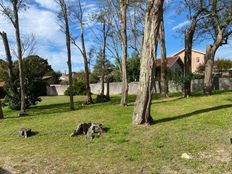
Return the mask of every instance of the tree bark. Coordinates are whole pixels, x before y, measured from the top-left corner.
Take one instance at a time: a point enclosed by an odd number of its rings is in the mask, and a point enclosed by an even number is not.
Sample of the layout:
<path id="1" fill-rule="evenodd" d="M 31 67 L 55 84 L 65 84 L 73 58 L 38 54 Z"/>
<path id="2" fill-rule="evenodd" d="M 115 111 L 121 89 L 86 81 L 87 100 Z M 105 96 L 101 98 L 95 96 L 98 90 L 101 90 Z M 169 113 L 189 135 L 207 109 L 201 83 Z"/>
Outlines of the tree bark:
<path id="1" fill-rule="evenodd" d="M 67 7 L 65 2 L 66 1 L 62 0 L 62 7 L 61 7 L 63 11 L 63 15 L 65 24 L 65 28 L 66 42 L 67 53 L 68 61 L 67 60 L 69 75 L 69 88 L 70 104 L 70 110 L 74 110 L 74 104 L 73 91 L 73 87 L 72 70 L 71 53 L 71 40 L 69 27 L 69 23 L 67 11 Z"/>
<path id="2" fill-rule="evenodd" d="M 101 90 L 100 95 L 102 95 L 103 97 L 104 93 L 104 80 L 105 76 L 104 73 L 102 73 L 101 78 Z"/>
<path id="3" fill-rule="evenodd" d="M 222 43 L 223 41 L 223 30 L 220 30 L 218 34 L 217 38 L 213 45 L 207 45 L 206 50 L 205 61 L 206 59 L 205 68 L 204 86 L 204 95 L 206 95 L 207 96 L 212 94 L 213 80 L 213 72 L 214 58 L 217 51 L 217 50 Z"/>
<path id="4" fill-rule="evenodd" d="M 188 97 L 191 96 L 191 79 L 192 71 L 191 69 L 192 65 L 191 61 L 192 63 L 192 45 L 193 33 L 188 30 L 186 30 L 185 35 L 185 48 L 184 65 L 184 79 L 185 77 L 184 84 L 184 97 Z"/>
<path id="5" fill-rule="evenodd" d="M 4 117 L 3 111 L 2 108 L 2 103 L 0 99 L 0 119 L 3 119 Z"/>
<path id="6" fill-rule="evenodd" d="M 127 31 L 127 16 L 128 0 L 120 0 L 121 19 L 120 21 L 121 25 L 121 29 L 122 43 L 122 89 L 121 104 L 122 106 L 126 106 L 128 103 L 128 82 L 127 65 Z"/>
<path id="7" fill-rule="evenodd" d="M 102 97 L 104 94 L 105 96 L 104 91 L 105 85 L 104 87 L 105 79 L 105 74 L 104 69 L 105 71 L 106 54 L 106 44 L 107 38 L 106 27 L 106 23 L 104 19 L 102 28 L 103 38 L 103 42 L 102 49 L 103 55 L 102 70 L 101 85 L 101 93 Z"/>
<path id="8" fill-rule="evenodd" d="M 224 29 L 220 29 L 217 35 L 217 37 L 213 45 L 208 45 L 206 49 L 206 57 L 205 55 L 206 62 L 205 66 L 204 83 L 204 95 L 206 95 L 207 96 L 212 94 L 212 89 L 213 73 L 213 68 L 215 55 L 218 48 L 222 45 L 223 39 L 223 35 Z"/>
<path id="9" fill-rule="evenodd" d="M 106 96 L 109 100 L 110 98 L 110 85 L 109 78 L 107 78 L 106 83 L 107 84 L 106 89 Z"/>
<path id="10" fill-rule="evenodd" d="M 82 49 L 82 53 L 84 61 L 85 76 L 86 78 L 86 102 L 84 103 L 88 104 L 92 104 L 93 102 L 91 94 L 90 82 L 89 73 L 90 75 L 89 71 L 88 62 L 86 50 L 85 46 L 85 42 L 83 28 L 83 24 L 79 24 L 81 25 L 81 39 Z"/>
<path id="11" fill-rule="evenodd" d="M 161 91 L 160 92 L 162 97 L 168 97 L 168 87 L 167 70 L 167 61 L 166 50 L 165 41 L 165 37 L 164 22 L 163 17 L 162 17 L 160 25 L 159 34 L 159 39 L 161 50 L 161 83 L 160 81 L 161 89 L 160 87 Z"/>
<path id="12" fill-rule="evenodd" d="M 206 55 L 205 57 L 206 61 L 205 68 L 204 86 L 204 94 L 207 95 L 211 95 L 212 91 L 212 75 L 213 67 L 212 69 L 213 65 L 213 59 L 211 53 L 212 55 L 212 45 L 207 45 L 206 51 Z"/>
<path id="13" fill-rule="evenodd" d="M 21 42 L 20 31 L 18 15 L 18 2 L 17 0 L 13 0 L 13 10 L 15 21 L 14 25 L 15 29 L 16 39 L 17 48 L 19 64 L 19 73 L 20 85 L 21 103 L 20 114 L 18 115 L 22 116 L 26 115 L 26 111 L 25 96 L 26 98 L 25 89 L 25 85 L 24 83 L 25 79 L 23 71 L 23 65 L 22 50 L 22 46 Z"/>
<path id="14" fill-rule="evenodd" d="M 136 101 L 133 116 L 133 124 L 151 124 L 153 120 L 150 113 L 150 110 L 154 85 L 153 86 L 154 80 L 154 74 L 155 60 L 154 56 L 155 50 L 155 46 L 157 43 L 158 36 L 161 16 L 163 8 L 163 4 L 164 0 L 148 0 L 147 4 L 147 8 L 145 20 L 144 35 L 144 39 L 143 43 L 141 61 L 140 72 L 140 76 L 139 87 Z"/>
<path id="15" fill-rule="evenodd" d="M 190 12 L 190 16 L 191 22 L 189 28 L 188 27 L 185 31 L 185 47 L 184 66 L 184 84 L 183 88 L 184 96 L 187 97 L 191 96 L 191 89 L 192 71 L 192 48 L 193 40 L 195 32 L 197 25 L 198 20 L 199 22 L 199 18 L 198 18 L 202 13 L 205 10 L 203 0 L 198 0 L 197 5 L 199 5 L 196 10 L 196 11 L 192 17 L 191 14 L 191 10 Z M 189 5 L 187 2 L 186 6 L 187 4 L 186 8 L 193 8 L 194 5 L 190 3 Z"/>
<path id="16" fill-rule="evenodd" d="M 14 86 L 13 70 L 13 65 L 11 53 L 8 40 L 7 34 L 4 32 L 0 32 L 0 34 L 2 37 L 3 43 L 5 50 L 6 58 L 8 73 L 9 81 L 8 81 L 10 88 L 12 94 L 15 94 L 17 91 L 15 87 Z"/>

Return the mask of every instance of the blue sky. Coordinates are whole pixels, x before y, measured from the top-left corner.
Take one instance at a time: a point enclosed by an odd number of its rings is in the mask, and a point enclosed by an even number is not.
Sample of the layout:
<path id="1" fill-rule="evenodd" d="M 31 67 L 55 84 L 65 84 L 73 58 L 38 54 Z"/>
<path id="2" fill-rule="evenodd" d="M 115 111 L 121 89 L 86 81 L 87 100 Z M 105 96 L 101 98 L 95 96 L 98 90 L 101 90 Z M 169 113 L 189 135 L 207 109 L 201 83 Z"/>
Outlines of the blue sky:
<path id="1" fill-rule="evenodd" d="M 65 42 L 65 38 L 64 34 L 60 30 L 59 25 L 57 19 L 56 11 L 58 8 L 54 0 L 30 0 L 27 10 L 20 13 L 20 21 L 21 33 L 23 38 L 28 36 L 33 33 L 37 39 L 37 49 L 36 53 L 40 56 L 48 60 L 48 61 L 52 66 L 55 70 L 63 72 L 67 70 L 67 63 Z M 184 46 L 183 34 L 178 33 L 178 29 L 182 26 L 184 26 L 188 23 L 185 16 L 176 13 L 175 6 L 170 6 L 167 10 L 165 14 L 165 24 L 166 40 L 167 54 L 170 56 L 182 49 Z M 83 69 L 83 61 L 82 57 L 80 53 L 77 49 L 73 47 L 72 50 L 72 55 L 73 71 L 78 71 Z M 8 33 L 9 37 L 12 42 L 14 41 L 14 31 L 10 23 L 4 17 L 0 16 L 0 31 L 5 31 Z M 86 10 L 86 14 L 96 12 L 98 8 L 98 4 L 102 0 L 82 0 L 82 3 Z M 232 58 L 232 45 L 227 45 L 220 48 L 217 53 L 216 57 Z M 86 37 L 86 42 L 87 50 L 92 47 L 99 48 L 98 44 L 94 38 L 95 36 L 91 31 L 91 29 L 88 29 Z M 199 42 L 194 45 L 194 49 L 205 52 L 206 43 L 211 43 L 210 39 L 209 41 Z M 2 41 L 0 39 L 0 58 L 5 57 Z M 89 26 L 94 28 L 97 26 L 91 25 Z M 80 42 L 78 39 L 78 45 Z"/>

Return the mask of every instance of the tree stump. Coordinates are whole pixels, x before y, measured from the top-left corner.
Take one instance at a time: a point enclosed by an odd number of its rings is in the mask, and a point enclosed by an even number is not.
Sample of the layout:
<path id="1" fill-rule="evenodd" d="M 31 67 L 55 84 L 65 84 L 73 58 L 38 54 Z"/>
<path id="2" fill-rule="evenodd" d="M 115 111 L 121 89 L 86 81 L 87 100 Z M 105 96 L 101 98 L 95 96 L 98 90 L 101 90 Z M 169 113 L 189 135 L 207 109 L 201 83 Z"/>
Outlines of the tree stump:
<path id="1" fill-rule="evenodd" d="M 21 128 L 19 131 L 19 135 L 22 136 L 24 136 L 26 138 L 30 136 L 31 136 L 32 132 L 31 129 L 25 128 Z"/>
<path id="2" fill-rule="evenodd" d="M 87 138 L 92 140 L 94 138 L 94 134 L 97 133 L 98 135 L 102 135 L 100 134 L 104 133 L 104 131 L 102 125 L 103 124 L 95 123 L 81 123 L 77 126 L 76 130 L 72 131 L 74 132 L 69 135 L 72 137 L 80 135 L 86 135 Z"/>

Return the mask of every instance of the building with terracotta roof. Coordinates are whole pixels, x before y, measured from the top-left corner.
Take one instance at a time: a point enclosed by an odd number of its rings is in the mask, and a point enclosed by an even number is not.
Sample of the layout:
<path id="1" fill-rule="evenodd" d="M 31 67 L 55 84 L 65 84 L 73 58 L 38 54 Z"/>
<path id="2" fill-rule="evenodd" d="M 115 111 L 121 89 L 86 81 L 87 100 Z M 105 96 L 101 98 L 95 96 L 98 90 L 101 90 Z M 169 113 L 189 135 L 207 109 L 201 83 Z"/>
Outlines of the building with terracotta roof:
<path id="1" fill-rule="evenodd" d="M 202 52 L 197 50 L 192 50 L 192 73 L 198 72 L 197 71 L 200 66 L 205 64 L 205 53 Z M 184 63 L 185 49 L 183 49 L 179 51 L 172 56 L 179 56 L 182 60 Z"/>
<path id="2" fill-rule="evenodd" d="M 180 75 L 181 76 L 183 75 L 184 71 L 184 64 L 182 60 L 179 56 L 174 56 L 172 57 L 167 57 L 167 68 L 172 72 Z M 161 59 L 158 59 L 156 62 L 156 80 L 160 80 L 161 64 Z"/>
<path id="3" fill-rule="evenodd" d="M 4 83 L 6 82 L 0 82 L 0 88 L 4 88 L 6 84 Z"/>

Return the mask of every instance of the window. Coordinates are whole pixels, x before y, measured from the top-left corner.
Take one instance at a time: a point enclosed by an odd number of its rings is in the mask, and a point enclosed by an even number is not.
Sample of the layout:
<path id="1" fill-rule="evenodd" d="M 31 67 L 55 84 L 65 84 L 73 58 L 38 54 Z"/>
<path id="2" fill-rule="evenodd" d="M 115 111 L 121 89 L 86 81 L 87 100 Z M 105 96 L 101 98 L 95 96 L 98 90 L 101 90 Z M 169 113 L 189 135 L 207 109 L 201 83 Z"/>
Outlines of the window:
<path id="1" fill-rule="evenodd" d="M 200 63 L 200 58 L 198 56 L 196 59 L 197 64 L 198 63 Z"/>

